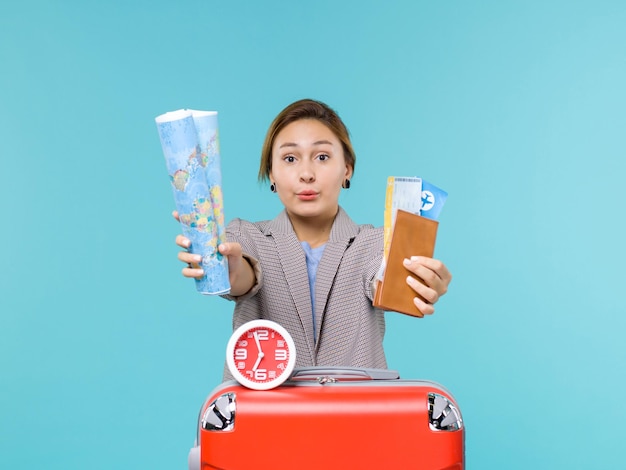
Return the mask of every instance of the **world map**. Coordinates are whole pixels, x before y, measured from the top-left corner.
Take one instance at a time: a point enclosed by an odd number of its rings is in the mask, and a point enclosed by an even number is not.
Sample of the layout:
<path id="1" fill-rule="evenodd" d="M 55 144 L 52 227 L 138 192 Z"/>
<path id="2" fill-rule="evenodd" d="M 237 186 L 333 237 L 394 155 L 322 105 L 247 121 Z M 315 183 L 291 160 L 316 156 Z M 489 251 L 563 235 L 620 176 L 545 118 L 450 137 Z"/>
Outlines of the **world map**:
<path id="1" fill-rule="evenodd" d="M 224 215 L 219 148 L 219 133 L 217 127 L 217 113 L 205 113 L 198 116 L 185 114 L 182 118 L 160 123 L 157 117 L 157 124 L 183 233 L 191 241 L 190 252 L 203 255 L 200 265 L 206 276 L 196 280 L 197 290 L 204 294 L 223 294 L 229 292 L 228 269 L 226 258 L 218 252 L 218 246 L 225 241 Z"/>

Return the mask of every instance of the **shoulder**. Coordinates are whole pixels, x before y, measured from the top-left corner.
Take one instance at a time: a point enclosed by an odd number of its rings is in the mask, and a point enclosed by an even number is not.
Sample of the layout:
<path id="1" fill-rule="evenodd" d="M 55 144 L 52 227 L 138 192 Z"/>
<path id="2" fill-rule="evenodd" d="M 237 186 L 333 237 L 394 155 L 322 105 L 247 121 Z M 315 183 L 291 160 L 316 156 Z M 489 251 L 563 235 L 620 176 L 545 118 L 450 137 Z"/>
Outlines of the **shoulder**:
<path id="1" fill-rule="evenodd" d="M 235 218 L 227 225 L 227 231 L 234 233 L 238 232 L 242 233 L 253 234 L 255 233 L 263 235 L 282 234 L 289 234 L 294 232 L 289 218 L 285 210 L 282 210 L 273 220 L 267 220 L 252 222 L 243 219 Z"/>
<path id="2" fill-rule="evenodd" d="M 233 219 L 227 224 L 226 231 L 235 234 L 251 234 L 256 232 L 263 233 L 267 226 L 270 221 L 263 221 L 253 222 L 238 218 Z"/>
<path id="3" fill-rule="evenodd" d="M 267 221 L 256 222 L 252 222 L 239 218 L 235 218 L 229 222 L 226 228 L 226 239 L 230 242 L 234 242 L 238 243 L 242 246 L 243 252 L 255 258 L 259 258 L 259 247 L 264 246 L 268 243 L 267 237 L 265 233 Z"/>
<path id="4" fill-rule="evenodd" d="M 369 224 L 359 224 L 357 229 L 356 238 L 359 239 L 371 239 L 373 240 L 378 239 L 382 239 L 384 232 L 382 227 L 375 227 Z"/>
<path id="5" fill-rule="evenodd" d="M 384 232 L 382 227 L 380 228 L 374 227 L 370 225 L 359 225 L 357 234 L 352 239 L 351 245 L 354 247 L 360 246 L 371 252 L 376 252 L 382 249 L 384 242 Z"/>
<path id="6" fill-rule="evenodd" d="M 358 233 L 361 234 L 379 234 L 383 233 L 383 227 L 375 227 L 374 225 L 370 224 L 359 224 L 357 225 L 358 229 Z"/>
<path id="7" fill-rule="evenodd" d="M 383 235 L 383 227 L 375 227 L 371 224 L 358 224 L 353 221 L 344 210 L 340 207 L 336 218 L 331 237 L 335 236 L 338 238 L 342 238 L 346 237 L 354 241 L 359 240 L 373 240 L 382 239 Z"/>

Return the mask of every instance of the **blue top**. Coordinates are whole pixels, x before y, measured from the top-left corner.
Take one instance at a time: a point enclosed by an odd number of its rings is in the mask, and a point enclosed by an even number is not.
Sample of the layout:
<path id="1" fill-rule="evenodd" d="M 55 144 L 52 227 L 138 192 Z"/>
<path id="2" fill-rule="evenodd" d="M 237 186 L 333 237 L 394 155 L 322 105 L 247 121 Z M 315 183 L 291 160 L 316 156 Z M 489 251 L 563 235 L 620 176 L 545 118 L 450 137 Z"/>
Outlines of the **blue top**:
<path id="1" fill-rule="evenodd" d="M 312 249 L 308 242 L 300 242 L 305 253 L 309 282 L 311 300 L 313 316 L 314 334 L 314 340 L 316 343 L 315 312 L 315 284 L 317 269 L 325 248 L 326 244 L 320 246 Z"/>

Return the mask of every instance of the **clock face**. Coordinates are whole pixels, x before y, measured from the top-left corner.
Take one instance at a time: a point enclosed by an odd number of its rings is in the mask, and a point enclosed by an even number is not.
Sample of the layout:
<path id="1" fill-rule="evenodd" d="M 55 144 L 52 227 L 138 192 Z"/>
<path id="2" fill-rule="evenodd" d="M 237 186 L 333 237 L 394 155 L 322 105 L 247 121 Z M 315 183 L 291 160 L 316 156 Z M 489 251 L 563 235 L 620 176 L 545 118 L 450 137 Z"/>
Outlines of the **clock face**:
<path id="1" fill-rule="evenodd" d="M 295 365 L 296 355 L 295 346 L 293 340 L 287 331 L 277 323 L 267 320 L 253 320 L 239 327 L 232 335 L 227 346 L 227 365 L 234 378 L 243 385 L 250 388 L 260 390 L 267 390 L 282 384 L 291 374 Z"/>

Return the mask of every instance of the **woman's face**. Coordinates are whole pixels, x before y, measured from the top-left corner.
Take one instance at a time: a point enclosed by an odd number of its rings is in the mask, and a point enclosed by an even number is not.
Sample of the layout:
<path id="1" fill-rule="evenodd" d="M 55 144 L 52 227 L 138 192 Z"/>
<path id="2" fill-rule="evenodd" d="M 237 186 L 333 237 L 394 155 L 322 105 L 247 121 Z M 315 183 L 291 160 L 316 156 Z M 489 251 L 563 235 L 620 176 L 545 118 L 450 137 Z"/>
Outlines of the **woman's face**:
<path id="1" fill-rule="evenodd" d="M 342 144 L 332 131 L 321 122 L 313 119 L 302 119 L 291 123 L 282 129 L 275 138 L 272 149 L 272 164 L 270 174 L 270 181 L 275 184 L 278 195 L 289 214 L 293 216 L 308 218 L 324 217 L 333 218 L 338 210 L 338 200 L 342 185 L 346 178 L 351 178 L 352 168 L 346 164 Z"/>

